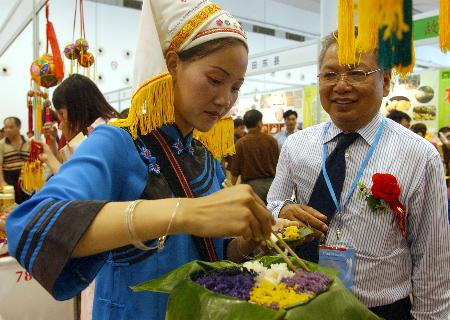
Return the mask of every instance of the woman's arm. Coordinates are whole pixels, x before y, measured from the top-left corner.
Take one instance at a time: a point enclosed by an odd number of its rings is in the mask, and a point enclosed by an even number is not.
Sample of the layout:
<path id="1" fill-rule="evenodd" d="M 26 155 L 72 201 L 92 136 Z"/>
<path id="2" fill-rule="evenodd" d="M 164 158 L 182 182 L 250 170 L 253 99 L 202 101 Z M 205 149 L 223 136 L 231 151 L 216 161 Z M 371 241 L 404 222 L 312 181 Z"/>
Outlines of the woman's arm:
<path id="1" fill-rule="evenodd" d="M 206 197 L 190 199 L 177 199 L 145 200 L 136 206 L 133 216 L 133 223 L 140 240 L 148 240 L 157 238 L 165 235 L 171 218 L 176 209 L 168 234 L 191 234 L 202 237 L 241 236 L 247 239 L 259 240 L 270 237 L 272 218 L 269 212 L 259 200 L 250 187 L 245 184 L 231 188 L 225 189 Z M 130 202 L 109 202 L 101 209 L 77 245 L 72 256 L 77 257 L 88 256 L 117 248 L 132 243 L 125 220 L 126 210 Z M 177 209 L 177 202 L 180 203 Z"/>

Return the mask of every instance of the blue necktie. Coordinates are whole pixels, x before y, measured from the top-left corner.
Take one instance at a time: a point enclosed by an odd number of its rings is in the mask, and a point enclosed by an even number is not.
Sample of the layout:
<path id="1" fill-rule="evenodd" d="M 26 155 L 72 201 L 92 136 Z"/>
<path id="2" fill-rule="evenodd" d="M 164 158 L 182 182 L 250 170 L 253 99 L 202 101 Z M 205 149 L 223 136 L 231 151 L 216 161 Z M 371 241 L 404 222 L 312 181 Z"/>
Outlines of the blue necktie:
<path id="1" fill-rule="evenodd" d="M 337 136 L 338 142 L 336 147 L 326 159 L 326 169 L 335 193 L 336 197 L 339 201 L 342 191 L 345 178 L 346 165 L 345 160 L 345 150 L 359 137 L 359 133 L 351 132 L 349 133 L 342 133 Z M 321 171 L 317 179 L 308 203 L 309 206 L 327 216 L 328 225 L 336 211 L 336 206 L 330 194 L 324 178 L 323 171 Z M 296 251 L 303 258 L 317 263 L 319 259 L 319 240 L 314 240 L 298 247 Z"/>

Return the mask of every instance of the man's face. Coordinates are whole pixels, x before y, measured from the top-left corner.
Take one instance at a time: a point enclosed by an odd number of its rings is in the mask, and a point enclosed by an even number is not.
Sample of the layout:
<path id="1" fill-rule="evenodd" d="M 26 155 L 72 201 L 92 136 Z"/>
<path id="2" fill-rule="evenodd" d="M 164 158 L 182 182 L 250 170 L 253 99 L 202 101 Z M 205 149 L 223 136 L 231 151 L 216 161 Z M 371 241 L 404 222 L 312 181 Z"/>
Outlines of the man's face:
<path id="1" fill-rule="evenodd" d="M 319 88 L 321 103 L 324 109 L 330 116 L 336 126 L 345 131 L 354 131 L 368 124 L 379 111 L 381 104 L 382 98 L 389 93 L 390 73 L 379 71 L 367 76 L 365 80 L 354 83 L 349 83 L 346 77 L 340 77 L 336 83 L 324 83 L 319 80 Z M 376 58 L 375 54 L 357 54 L 359 64 L 351 67 L 339 65 L 338 60 L 338 51 L 337 44 L 333 44 L 328 49 L 324 56 L 320 69 L 320 73 L 334 72 L 340 74 L 352 69 L 360 70 L 367 72 L 378 69 Z"/>
<path id="2" fill-rule="evenodd" d="M 5 137 L 11 140 L 12 139 L 13 139 L 20 135 L 20 126 L 17 126 L 14 120 L 15 119 L 6 119 L 4 122 L 4 127 Z"/>
<path id="3" fill-rule="evenodd" d="M 406 119 L 401 119 L 400 122 L 401 125 L 407 128 L 410 128 L 410 121 L 409 121 Z"/>
<path id="4" fill-rule="evenodd" d="M 297 125 L 297 117 L 293 114 L 285 118 L 285 121 L 286 129 L 289 133 L 290 132 L 294 131 Z"/>
<path id="5" fill-rule="evenodd" d="M 241 138 L 246 134 L 245 129 L 246 129 L 245 125 L 241 125 L 237 127 L 234 130 L 235 135 L 240 138 Z"/>

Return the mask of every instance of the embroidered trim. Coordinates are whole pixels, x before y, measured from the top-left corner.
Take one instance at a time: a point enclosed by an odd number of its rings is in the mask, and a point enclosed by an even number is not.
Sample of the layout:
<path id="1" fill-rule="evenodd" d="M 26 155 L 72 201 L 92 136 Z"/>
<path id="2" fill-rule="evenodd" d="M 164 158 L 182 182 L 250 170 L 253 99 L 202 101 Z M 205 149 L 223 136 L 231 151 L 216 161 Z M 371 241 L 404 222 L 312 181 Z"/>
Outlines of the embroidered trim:
<path id="1" fill-rule="evenodd" d="M 177 155 L 180 155 L 184 152 L 189 153 L 187 154 L 193 155 L 194 153 L 194 148 L 190 145 L 189 145 L 185 147 L 179 138 L 175 143 L 172 144 L 172 147 L 175 151 Z"/>
<path id="2" fill-rule="evenodd" d="M 175 31 L 187 18 L 190 15 L 206 3 L 210 1 L 208 0 L 203 0 L 194 7 L 188 10 L 178 22 L 173 27 L 169 27 L 168 32 L 168 33 L 171 37 L 172 35 Z"/>
<path id="3" fill-rule="evenodd" d="M 139 138 L 139 144 L 140 153 L 139 153 L 141 157 L 148 166 L 148 169 L 149 173 L 152 173 L 156 175 L 160 175 L 160 167 L 156 162 L 156 157 L 152 156 L 152 155 L 151 151 L 147 148 L 144 142 Z"/>
<path id="4" fill-rule="evenodd" d="M 178 51 L 188 38 L 194 33 L 197 28 L 209 18 L 216 13 L 222 10 L 220 7 L 214 4 L 211 4 L 206 6 L 202 9 L 183 26 L 177 33 L 173 38 L 171 43 L 167 51 Z"/>
<path id="5" fill-rule="evenodd" d="M 209 29 L 202 32 L 201 32 L 195 36 L 193 40 L 195 40 L 201 37 L 219 32 L 231 32 L 236 33 L 240 35 L 244 38 L 247 39 L 246 34 L 243 32 L 237 29 L 231 28 L 216 28 L 212 29 Z"/>

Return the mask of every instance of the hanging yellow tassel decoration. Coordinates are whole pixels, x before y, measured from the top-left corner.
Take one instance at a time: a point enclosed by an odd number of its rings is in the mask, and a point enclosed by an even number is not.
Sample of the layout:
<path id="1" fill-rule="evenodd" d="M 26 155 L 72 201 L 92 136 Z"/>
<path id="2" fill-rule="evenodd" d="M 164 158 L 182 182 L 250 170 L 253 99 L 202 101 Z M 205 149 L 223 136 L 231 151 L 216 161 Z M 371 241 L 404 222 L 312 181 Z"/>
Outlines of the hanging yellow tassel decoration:
<path id="1" fill-rule="evenodd" d="M 208 150 L 212 153 L 213 157 L 217 159 L 221 159 L 229 155 L 235 154 L 234 137 L 234 123 L 232 117 L 224 117 L 215 124 L 212 129 L 207 132 L 201 132 L 197 130 L 194 130 L 193 137 L 203 143 Z"/>
<path id="2" fill-rule="evenodd" d="M 380 12 L 380 27 L 386 26 L 383 36 L 384 40 L 390 39 L 393 32 L 397 39 L 403 39 L 403 32 L 407 32 L 410 30 L 408 25 L 405 21 L 404 12 L 404 1 L 400 0 L 383 0 Z"/>
<path id="3" fill-rule="evenodd" d="M 22 186 L 24 190 L 28 193 L 36 192 L 41 189 L 45 182 L 43 177 L 44 173 L 44 168 L 40 160 L 36 160 L 32 161 L 26 161 L 22 167 Z"/>
<path id="4" fill-rule="evenodd" d="M 415 65 L 415 53 L 413 43 L 411 45 L 411 62 L 410 64 L 406 66 L 400 65 L 396 65 L 394 68 L 395 73 L 399 74 L 402 78 L 406 78 L 406 76 L 410 73 L 412 73 Z"/>
<path id="5" fill-rule="evenodd" d="M 378 42 L 379 14 L 381 7 L 380 0 L 359 0 L 357 8 L 358 16 L 358 35 L 356 41 L 356 46 L 357 50 L 361 53 L 372 52 L 377 48 Z"/>
<path id="6" fill-rule="evenodd" d="M 442 52 L 446 53 L 450 48 L 450 0 L 440 0 L 439 19 L 438 17 L 439 29 L 439 36 L 440 48 Z"/>
<path id="7" fill-rule="evenodd" d="M 338 7 L 338 58 L 339 64 L 344 65 L 351 65 L 355 64 L 356 60 L 355 55 L 355 37 L 354 14 L 354 0 L 339 0 Z"/>
<path id="8" fill-rule="evenodd" d="M 135 93 L 132 98 L 129 114 L 126 119 L 119 119 L 111 123 L 112 125 L 128 129 L 134 139 L 138 138 L 138 134 L 145 135 L 158 128 L 166 124 L 175 123 L 173 83 L 170 73 L 166 72 L 154 77 L 143 83 Z"/>
<path id="9" fill-rule="evenodd" d="M 36 117 L 35 116 L 36 122 L 36 131 L 38 135 L 42 134 L 42 130 L 43 124 L 42 122 L 43 112 L 42 97 L 38 97 L 36 100 L 36 109 L 35 113 Z"/>

